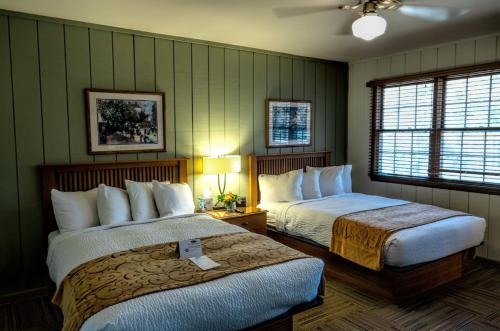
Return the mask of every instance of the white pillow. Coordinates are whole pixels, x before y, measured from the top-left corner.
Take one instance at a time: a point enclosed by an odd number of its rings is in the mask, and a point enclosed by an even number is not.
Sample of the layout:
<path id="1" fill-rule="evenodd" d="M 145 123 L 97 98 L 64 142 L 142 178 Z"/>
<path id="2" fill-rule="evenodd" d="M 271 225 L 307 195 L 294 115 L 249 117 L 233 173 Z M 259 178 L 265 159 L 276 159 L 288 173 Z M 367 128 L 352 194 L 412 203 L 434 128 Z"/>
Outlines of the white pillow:
<path id="1" fill-rule="evenodd" d="M 303 199 L 314 199 L 322 197 L 320 187 L 319 179 L 320 171 L 314 168 L 309 168 L 309 170 L 303 174 L 302 189 Z"/>
<path id="2" fill-rule="evenodd" d="M 154 202 L 152 184 L 151 182 L 137 182 L 129 180 L 125 180 L 125 183 L 129 198 L 130 205 L 132 216 L 133 221 L 139 221 L 157 218 L 159 217 L 159 215 Z"/>
<path id="3" fill-rule="evenodd" d="M 277 175 L 270 175 L 260 174 L 258 178 L 260 191 L 260 199 L 262 203 L 271 202 L 278 202 L 297 201 L 303 199 L 302 188 L 303 170 L 301 169 L 288 172 L 288 173 Z"/>
<path id="4" fill-rule="evenodd" d="M 164 184 L 157 181 L 152 181 L 154 197 L 160 216 L 160 217 L 171 216 L 194 213 L 195 206 L 193 200 L 192 192 L 188 184 Z"/>
<path id="5" fill-rule="evenodd" d="M 345 165 L 343 166 L 342 177 L 342 181 L 344 192 L 345 193 L 352 193 L 352 178 L 351 180 L 352 165 Z"/>
<path id="6" fill-rule="evenodd" d="M 76 192 L 64 192 L 53 189 L 51 191 L 51 198 L 56 222 L 61 233 L 71 231 L 87 228 L 99 225 L 99 221 L 97 209 L 97 188 L 84 192 L 80 191 Z"/>
<path id="7" fill-rule="evenodd" d="M 307 166 L 307 171 L 310 171 L 310 169 L 316 169 L 320 171 L 320 178 L 319 178 L 321 194 L 323 197 L 335 195 L 344 193 L 342 182 L 342 174 L 343 166 L 336 166 L 317 168 Z"/>
<path id="8" fill-rule="evenodd" d="M 126 190 L 100 184 L 98 188 L 97 199 L 97 206 L 100 223 L 102 225 L 117 224 L 126 222 L 132 220 L 128 195 Z"/>

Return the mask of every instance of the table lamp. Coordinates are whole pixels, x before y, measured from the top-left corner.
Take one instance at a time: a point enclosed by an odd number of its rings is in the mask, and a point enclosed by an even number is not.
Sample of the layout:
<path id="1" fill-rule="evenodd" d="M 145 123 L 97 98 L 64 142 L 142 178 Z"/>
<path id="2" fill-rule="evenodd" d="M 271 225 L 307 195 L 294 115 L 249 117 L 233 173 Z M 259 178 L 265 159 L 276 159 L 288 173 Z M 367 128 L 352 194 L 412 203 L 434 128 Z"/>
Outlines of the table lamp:
<path id="1" fill-rule="evenodd" d="M 224 155 L 226 156 L 212 157 L 203 157 L 203 174 L 218 174 L 218 186 L 220 194 L 224 194 L 226 186 L 226 173 L 237 173 L 241 171 L 241 157 L 238 155 Z M 223 175 L 223 185 L 221 189 L 221 175 Z"/>

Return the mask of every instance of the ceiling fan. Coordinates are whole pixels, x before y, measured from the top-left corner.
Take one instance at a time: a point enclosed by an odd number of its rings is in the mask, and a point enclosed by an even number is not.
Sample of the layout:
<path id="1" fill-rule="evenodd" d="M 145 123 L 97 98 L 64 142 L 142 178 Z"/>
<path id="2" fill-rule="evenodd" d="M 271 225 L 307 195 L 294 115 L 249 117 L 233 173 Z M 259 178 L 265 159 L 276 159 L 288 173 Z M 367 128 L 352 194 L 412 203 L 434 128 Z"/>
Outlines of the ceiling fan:
<path id="1" fill-rule="evenodd" d="M 467 14 L 471 10 L 442 7 L 433 5 L 418 4 L 424 0 L 358 0 L 350 2 L 352 4 L 317 6 L 295 7 L 286 7 L 272 9 L 277 17 L 289 17 L 309 14 L 333 10 L 354 11 L 359 16 L 352 24 L 352 34 L 356 37 L 366 40 L 372 40 L 384 34 L 387 26 L 387 22 L 383 17 L 378 14 L 382 11 L 397 11 L 402 14 L 429 21 L 438 22 L 445 21 L 449 19 Z"/>

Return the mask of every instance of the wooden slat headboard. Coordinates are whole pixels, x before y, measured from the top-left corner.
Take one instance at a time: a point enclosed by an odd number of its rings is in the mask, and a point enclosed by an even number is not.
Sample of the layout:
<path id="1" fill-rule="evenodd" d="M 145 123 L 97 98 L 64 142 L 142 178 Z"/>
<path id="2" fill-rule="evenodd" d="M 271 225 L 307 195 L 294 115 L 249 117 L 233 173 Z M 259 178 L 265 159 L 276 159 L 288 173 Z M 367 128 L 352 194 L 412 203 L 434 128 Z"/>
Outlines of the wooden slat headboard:
<path id="1" fill-rule="evenodd" d="M 258 176 L 261 174 L 270 174 L 275 175 L 285 173 L 289 171 L 300 169 L 305 169 L 306 166 L 321 167 L 330 165 L 331 161 L 331 152 L 327 151 L 323 151 L 319 152 L 311 152 L 292 154 L 270 155 L 248 155 L 248 161 L 249 163 L 248 168 L 249 188 L 248 205 L 254 207 L 258 204 L 260 197 L 258 183 Z"/>
<path id="2" fill-rule="evenodd" d="M 136 181 L 150 181 L 154 180 L 163 181 L 169 180 L 172 183 L 178 183 L 187 182 L 187 159 L 167 159 L 167 160 L 104 162 L 84 164 L 46 165 L 40 166 L 42 178 L 42 199 L 44 215 L 44 230 L 46 234 L 57 229 L 51 201 L 51 197 L 50 190 L 55 189 L 62 191 L 84 191 L 92 189 L 102 183 L 107 185 L 121 188 L 125 188 L 125 179 Z"/>

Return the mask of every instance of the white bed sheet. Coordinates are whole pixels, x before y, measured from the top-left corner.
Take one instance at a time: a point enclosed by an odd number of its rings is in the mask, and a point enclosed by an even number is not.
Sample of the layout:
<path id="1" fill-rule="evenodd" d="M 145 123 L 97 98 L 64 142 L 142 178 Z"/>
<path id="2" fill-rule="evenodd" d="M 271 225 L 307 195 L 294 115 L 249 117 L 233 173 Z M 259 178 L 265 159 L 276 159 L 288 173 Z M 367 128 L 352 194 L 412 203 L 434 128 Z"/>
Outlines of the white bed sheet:
<path id="1" fill-rule="evenodd" d="M 84 323 L 81 330 L 233 330 L 248 327 L 282 314 L 299 303 L 310 301 L 316 297 L 323 270 L 323 262 L 315 258 L 305 258 L 236 274 L 204 283 L 172 290 L 155 293 L 143 296 L 111 306 L 97 313 Z M 118 226 L 103 226 L 61 234 L 55 232 L 51 234 L 47 262 L 52 280 L 59 285 L 69 271 L 80 264 L 92 259 L 115 252 L 145 245 L 211 236 L 220 234 L 242 232 L 247 230 L 212 218 L 205 215 L 194 214 L 181 217 L 170 217 L 142 222 L 133 222 Z"/>
<path id="2" fill-rule="evenodd" d="M 403 267 L 435 260 L 478 245 L 483 241 L 486 223 L 483 218 L 468 215 L 466 216 L 454 217 L 425 225 L 396 232 L 391 235 L 386 242 L 385 247 L 384 263 L 391 266 Z M 293 202 L 260 204 L 259 207 L 268 210 L 268 223 L 280 231 L 309 239 L 326 247 L 330 246 L 333 225 L 337 217 L 354 212 L 398 205 L 407 203 L 407 201 L 356 193 L 348 193 L 322 198 Z"/>

